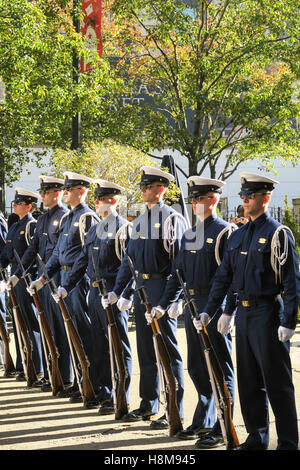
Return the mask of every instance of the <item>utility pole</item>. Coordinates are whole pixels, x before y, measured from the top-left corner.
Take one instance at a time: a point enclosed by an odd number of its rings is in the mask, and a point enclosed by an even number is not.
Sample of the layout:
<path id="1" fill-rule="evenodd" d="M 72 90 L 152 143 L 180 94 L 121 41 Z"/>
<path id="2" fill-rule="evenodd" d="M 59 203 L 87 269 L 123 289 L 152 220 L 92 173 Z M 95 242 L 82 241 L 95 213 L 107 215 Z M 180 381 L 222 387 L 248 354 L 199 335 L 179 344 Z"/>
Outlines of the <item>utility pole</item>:
<path id="1" fill-rule="evenodd" d="M 78 111 L 72 118 L 72 138 L 71 149 L 73 150 L 81 148 L 81 115 Z M 79 8 L 81 3 L 80 0 L 73 0 L 73 22 L 76 32 L 80 34 L 80 13 Z M 75 50 L 73 53 L 73 79 L 76 85 L 80 83 L 80 59 Z"/>

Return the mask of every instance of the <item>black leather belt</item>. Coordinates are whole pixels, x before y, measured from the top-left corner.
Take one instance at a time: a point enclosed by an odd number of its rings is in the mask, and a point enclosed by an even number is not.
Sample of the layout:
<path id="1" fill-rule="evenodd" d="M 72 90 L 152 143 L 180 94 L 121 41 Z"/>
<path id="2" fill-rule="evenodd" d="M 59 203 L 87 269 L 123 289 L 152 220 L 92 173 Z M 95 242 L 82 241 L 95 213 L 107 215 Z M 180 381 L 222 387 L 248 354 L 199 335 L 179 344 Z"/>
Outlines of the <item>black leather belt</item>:
<path id="1" fill-rule="evenodd" d="M 191 295 L 208 295 L 210 292 L 210 288 L 188 288 L 188 293 Z"/>
<path id="2" fill-rule="evenodd" d="M 143 273 L 139 272 L 138 275 L 143 279 L 158 279 L 165 278 L 166 276 L 160 273 Z"/>
<path id="3" fill-rule="evenodd" d="M 252 299 L 247 299 L 239 300 L 243 307 L 248 308 L 250 308 L 265 304 L 272 303 L 276 300 L 278 296 L 274 296 L 276 297 L 263 297 Z"/>

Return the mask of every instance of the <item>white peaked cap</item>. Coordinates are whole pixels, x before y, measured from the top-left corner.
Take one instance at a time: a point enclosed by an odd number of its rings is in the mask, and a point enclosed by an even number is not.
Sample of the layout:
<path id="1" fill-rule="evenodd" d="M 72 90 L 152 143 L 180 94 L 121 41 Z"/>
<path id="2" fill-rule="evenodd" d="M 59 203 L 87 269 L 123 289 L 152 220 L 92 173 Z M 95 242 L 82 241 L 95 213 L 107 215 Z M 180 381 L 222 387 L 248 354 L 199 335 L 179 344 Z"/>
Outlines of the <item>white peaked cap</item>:
<path id="1" fill-rule="evenodd" d="M 24 201 L 29 203 L 36 202 L 39 198 L 39 194 L 33 192 L 26 189 L 20 187 L 16 187 L 14 192 L 15 194 L 14 202 L 15 201 Z"/>
<path id="2" fill-rule="evenodd" d="M 196 176 L 192 176 L 187 179 L 187 183 L 189 186 L 189 191 L 190 193 L 205 192 L 221 192 L 221 189 L 226 183 L 220 180 L 208 178 L 203 177 L 195 175 Z"/>
<path id="3" fill-rule="evenodd" d="M 107 181 L 109 180 L 99 179 L 95 179 L 94 182 L 96 186 L 95 193 L 117 194 L 118 193 L 122 192 L 126 189 L 125 188 L 113 182 Z"/>
<path id="4" fill-rule="evenodd" d="M 167 172 L 157 168 L 149 166 L 144 166 L 140 168 L 141 175 L 141 179 L 140 184 L 149 184 L 155 181 L 161 182 L 167 184 L 175 180 L 175 177 L 171 174 Z"/>
<path id="5" fill-rule="evenodd" d="M 247 194 L 252 193 L 259 190 L 272 191 L 275 184 L 279 184 L 279 182 L 273 179 L 258 174 L 246 172 L 240 172 L 241 183 L 241 187 L 242 193 Z"/>
<path id="6" fill-rule="evenodd" d="M 63 173 L 64 179 L 65 177 L 64 186 L 68 186 L 82 185 L 88 187 L 95 181 L 93 179 L 84 175 L 72 172 L 67 171 Z"/>

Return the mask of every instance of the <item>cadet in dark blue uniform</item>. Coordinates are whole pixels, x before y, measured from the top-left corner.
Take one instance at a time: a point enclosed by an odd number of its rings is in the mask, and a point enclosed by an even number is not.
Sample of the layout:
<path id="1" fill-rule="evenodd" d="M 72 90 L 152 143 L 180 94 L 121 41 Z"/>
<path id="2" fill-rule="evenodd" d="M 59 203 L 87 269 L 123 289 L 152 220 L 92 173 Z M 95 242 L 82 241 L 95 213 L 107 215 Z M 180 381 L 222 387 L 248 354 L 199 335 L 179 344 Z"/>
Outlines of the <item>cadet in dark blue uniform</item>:
<path id="1" fill-rule="evenodd" d="M 175 261 L 172 275 L 160 300 L 157 308 L 166 310 L 180 286 L 176 272 L 177 268 L 186 284 L 189 296 L 195 300 L 199 313 L 203 311 L 206 304 L 214 275 L 224 251 L 231 226 L 216 215 L 216 209 L 224 183 L 219 180 L 210 179 L 192 175 L 187 181 L 189 185 L 189 195 L 197 221 L 196 225 L 186 231 L 182 239 L 180 250 Z M 195 447 L 210 448 L 224 444 L 219 421 L 215 422 L 215 403 L 205 359 L 202 341 L 194 326 L 187 307 L 184 318 L 186 332 L 188 352 L 188 371 L 198 393 L 198 403 L 195 410 L 192 423 L 187 429 L 181 431 L 176 435 L 181 439 L 194 439 L 201 436 Z M 219 317 L 223 312 L 223 308 L 218 308 L 214 314 L 213 319 L 208 328 L 208 333 L 224 374 L 226 384 L 233 399 L 234 395 L 234 371 L 231 357 L 232 345 L 231 336 L 220 335 L 216 330 L 216 325 Z M 169 311 L 169 315 L 174 316 L 172 307 Z M 212 432 L 208 433 L 212 427 Z"/>
<path id="2" fill-rule="evenodd" d="M 98 224 L 90 228 L 86 236 L 84 247 L 79 257 L 74 264 L 68 280 L 59 287 L 57 294 L 57 300 L 67 296 L 86 272 L 91 282 L 90 290 L 88 299 L 89 315 L 91 322 L 93 338 L 95 370 L 92 379 L 93 386 L 100 403 L 99 414 L 106 414 L 114 413 L 113 397 L 107 322 L 107 315 L 102 305 L 96 281 L 96 274 L 94 269 L 92 255 L 98 267 L 100 277 L 106 280 L 107 291 L 112 290 L 121 262 L 119 255 L 116 251 L 116 235 L 122 232 L 121 226 L 125 229 L 123 241 L 129 238 L 126 228 L 128 221 L 119 215 L 116 210 L 119 194 L 125 189 L 114 183 L 103 180 L 95 180 L 95 206 L 97 214 L 101 219 Z M 127 371 L 126 388 L 127 401 L 129 402 L 129 390 L 132 368 L 132 360 L 131 349 L 128 336 L 128 321 L 129 311 L 123 308 L 119 310 L 115 303 L 112 308 L 120 336 L 123 345 L 124 357 Z M 121 303 L 126 304 L 126 298 Z M 127 299 L 127 306 L 131 303 Z"/>
<path id="3" fill-rule="evenodd" d="M 167 279 L 171 272 L 173 258 L 177 253 L 180 241 L 184 231 L 184 224 L 182 220 L 178 221 L 176 238 L 173 245 L 174 252 L 170 253 L 166 244 L 169 238 L 164 226 L 167 218 L 172 214 L 179 214 L 161 201 L 168 183 L 173 180 L 173 176 L 159 169 L 151 167 L 142 167 L 140 183 L 143 201 L 147 204 L 145 212 L 134 221 L 131 239 L 128 244 L 127 251 L 132 260 L 140 282 L 144 285 L 151 305 L 156 305 L 163 293 L 166 285 Z M 152 318 L 145 317 L 145 306 L 141 304 L 137 294 L 134 295 L 134 308 L 136 324 L 137 350 L 140 369 L 140 394 L 141 400 L 139 409 L 132 411 L 124 419 L 131 421 L 153 418 L 159 410 L 159 378 L 153 342 L 151 327 L 147 324 Z M 178 384 L 177 396 L 180 415 L 183 418 L 183 393 L 184 389 L 183 376 L 183 365 L 176 338 L 177 319 L 171 319 L 168 315 L 164 315 L 158 320 L 165 343 L 170 355 L 173 372 Z M 131 273 L 128 263 L 126 254 L 119 270 L 114 288 L 109 294 L 109 303 L 115 303 L 131 278 Z M 168 427 L 168 421 L 164 417 L 151 423 L 153 427 Z M 156 310 L 151 313 L 156 316 Z"/>
<path id="4" fill-rule="evenodd" d="M 44 207 L 48 207 L 48 211 L 41 215 L 38 219 L 35 231 L 29 246 L 25 252 L 22 259 L 22 264 L 26 270 L 36 258 L 37 254 L 39 254 L 45 265 L 51 256 L 57 242 L 60 230 L 61 219 L 68 213 L 68 209 L 61 203 L 64 180 L 52 177 L 41 175 L 39 191 Z M 53 300 L 49 288 L 40 290 L 39 295 L 45 313 L 52 331 L 55 343 L 59 353 L 59 367 L 62 378 L 66 385 L 73 382 L 73 373 L 69 349 L 62 315 L 58 306 Z M 40 383 L 43 391 L 51 390 L 48 374 L 44 365 L 44 378 Z M 13 288 L 17 283 L 22 273 L 19 266 L 12 277 L 10 277 L 9 281 Z M 57 272 L 54 279 L 57 285 L 60 283 L 59 272 Z M 47 382 L 43 381 L 46 377 Z"/>
<path id="5" fill-rule="evenodd" d="M 268 400 L 270 402 L 275 418 L 278 441 L 277 450 L 297 449 L 298 443 L 297 417 L 289 351 L 289 341 L 295 330 L 300 289 L 299 262 L 291 232 L 270 216 L 268 206 L 276 181 L 266 177 L 250 173 L 241 173 L 241 195 L 246 217 L 250 217 L 250 222 L 232 233 L 221 264 L 217 270 L 208 301 L 200 320 L 204 325 L 218 307 L 231 283 L 238 294 L 238 306 L 236 314 L 236 341 L 238 386 L 241 409 L 248 435 L 246 440 L 239 449 L 246 450 L 267 449 L 269 442 Z M 221 316 L 218 323 L 218 330 L 226 335 L 233 318 L 226 313 Z"/>
<path id="6" fill-rule="evenodd" d="M 6 312 L 5 283 L 4 281 L 0 281 L 0 314 L 2 317 L 4 321 L 5 326 L 7 329 L 6 316 Z M 1 212 L 0 215 L 0 254 L 6 243 L 7 231 L 8 230 L 7 223 Z M 2 341 L 0 337 L 0 345 L 1 349 L 0 354 L 0 361 L 2 357 L 2 359 L 4 364 L 4 346 Z M 7 373 L 7 376 L 11 376 L 10 375 L 14 376 L 14 372 L 12 373 Z"/>
<path id="7" fill-rule="evenodd" d="M 60 271 L 61 283 L 67 282 L 74 263 L 80 255 L 82 250 L 82 234 L 79 229 L 81 223 L 85 226 L 85 217 L 88 213 L 86 225 L 91 224 L 95 213 L 91 211 L 85 201 L 92 179 L 85 176 L 70 172 L 64 172 L 64 199 L 67 204 L 71 206 L 71 210 L 63 220 L 62 227 L 57 243 L 50 258 L 47 262 L 46 267 L 50 279 L 55 274 Z M 88 316 L 88 310 L 86 298 L 89 290 L 89 284 L 86 274 L 77 284 L 66 300 L 66 304 L 75 326 L 80 336 L 86 354 L 91 364 L 93 357 L 93 352 L 90 320 Z M 58 392 L 58 396 L 70 396 L 70 402 L 82 401 L 82 399 L 78 390 L 78 384 L 74 384 L 74 388 Z M 31 284 L 31 288 L 40 289 L 44 286 L 46 281 L 42 276 Z M 87 403 L 86 406 L 94 406 L 94 403 Z"/>
<path id="8" fill-rule="evenodd" d="M 30 191 L 20 188 L 15 188 L 15 198 L 13 202 L 13 212 L 19 216 L 19 221 L 12 224 L 8 231 L 6 247 L 1 251 L 0 258 L 1 264 L 5 269 L 10 263 L 11 269 L 11 275 L 13 275 L 18 267 L 17 261 L 14 255 L 14 248 L 21 259 L 27 248 L 36 226 L 36 221 L 30 212 L 38 200 L 39 195 Z M 31 297 L 27 291 L 25 282 L 22 278 L 13 288 L 17 298 L 20 309 L 22 312 L 27 325 L 33 348 L 32 355 L 35 368 L 37 374 L 43 375 L 42 346 L 36 308 Z M 21 358 L 14 321 L 13 320 L 16 343 L 16 349 L 17 353 L 16 368 L 18 371 L 22 371 L 22 365 Z M 33 278 L 37 276 L 37 267 L 34 262 L 29 271 Z M 12 285 L 8 281 L 6 289 L 11 289 Z M 19 379 L 24 376 L 24 371 L 16 378 Z"/>

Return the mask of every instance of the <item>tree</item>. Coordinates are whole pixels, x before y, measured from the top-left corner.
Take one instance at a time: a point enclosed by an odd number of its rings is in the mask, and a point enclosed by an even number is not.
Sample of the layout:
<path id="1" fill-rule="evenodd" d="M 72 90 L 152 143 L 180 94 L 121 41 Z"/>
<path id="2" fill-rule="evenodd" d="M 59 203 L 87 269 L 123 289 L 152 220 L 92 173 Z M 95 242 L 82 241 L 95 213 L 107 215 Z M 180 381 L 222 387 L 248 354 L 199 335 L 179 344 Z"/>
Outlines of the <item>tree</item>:
<path id="1" fill-rule="evenodd" d="M 124 196 L 126 196 L 126 202 L 124 199 L 124 213 L 129 208 L 139 207 L 142 202 L 139 188 L 137 184 L 140 179 L 140 167 L 145 166 L 157 166 L 152 159 L 141 152 L 128 147 L 117 144 L 109 139 L 101 143 L 93 142 L 88 143 L 82 150 L 56 149 L 53 154 L 51 161 L 53 175 L 61 178 L 64 171 L 71 171 L 88 176 L 95 179 L 103 179 L 117 183 L 125 188 Z M 177 202 L 180 191 L 175 184 L 170 184 L 165 194 L 165 198 L 172 204 Z"/>
<path id="2" fill-rule="evenodd" d="M 288 196 L 286 194 L 285 201 L 284 216 L 282 221 L 283 225 L 285 225 L 290 228 L 294 235 L 296 248 L 299 259 L 300 259 L 300 232 L 299 227 L 297 223 L 292 214 L 291 208 L 290 208 L 288 200 Z"/>
<path id="3" fill-rule="evenodd" d="M 107 106 L 107 113 L 94 115 L 94 119 L 100 123 L 96 137 L 108 135 L 114 140 L 150 153 L 155 149 L 161 150 L 167 147 L 179 151 L 189 162 L 188 176 L 192 174 L 201 174 L 208 169 L 211 177 L 225 180 L 233 174 L 242 163 L 252 159 L 259 159 L 259 166 L 268 170 L 272 168 L 274 159 L 289 160 L 294 164 L 299 158 L 299 141 L 294 120 L 299 114 L 299 101 L 294 87 L 299 73 L 299 6 L 296 0 L 287 1 L 255 0 L 194 1 L 170 0 L 105 0 L 103 34 L 104 57 L 111 58 L 113 73 L 123 79 L 123 90 L 127 97 L 126 104 L 117 97 L 113 108 Z M 152 103 L 141 101 L 138 107 L 133 96 L 142 83 L 147 84 Z M 226 160 L 221 158 L 226 152 Z"/>
<path id="4" fill-rule="evenodd" d="M 0 0 L 0 77 L 5 87 L 5 99 L 0 102 L 0 168 L 2 175 L 2 183 L 10 184 L 18 179 L 20 173 L 31 160 L 38 165 L 44 157 L 40 150 L 32 155 L 29 150 L 39 147 L 46 149 L 60 147 L 66 148 L 70 146 L 72 131 L 72 116 L 79 112 L 82 114 L 82 134 L 85 139 L 86 123 L 96 107 L 98 113 L 103 101 L 103 96 L 107 94 L 107 85 L 110 81 L 110 73 L 105 60 L 99 61 L 99 57 L 84 45 L 83 37 L 75 31 L 72 20 L 74 14 L 80 15 L 80 10 L 73 11 L 73 2 L 69 0 Z M 87 57 L 94 66 L 90 72 L 81 75 L 80 83 L 75 82 L 73 76 L 72 58 L 74 53 L 81 57 Z M 110 83 L 110 91 L 114 87 Z"/>

